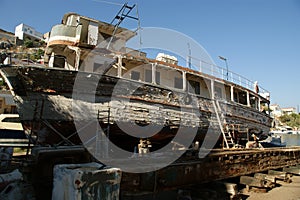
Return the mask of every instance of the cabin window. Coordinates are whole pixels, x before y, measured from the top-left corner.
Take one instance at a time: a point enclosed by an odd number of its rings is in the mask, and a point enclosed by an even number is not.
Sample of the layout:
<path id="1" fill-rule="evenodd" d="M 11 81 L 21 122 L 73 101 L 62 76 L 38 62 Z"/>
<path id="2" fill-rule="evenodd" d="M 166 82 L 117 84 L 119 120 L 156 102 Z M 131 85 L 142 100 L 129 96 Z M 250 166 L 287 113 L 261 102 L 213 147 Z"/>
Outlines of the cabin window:
<path id="1" fill-rule="evenodd" d="M 222 89 L 220 87 L 216 87 L 214 88 L 215 92 L 215 97 L 220 98 L 222 98 Z"/>
<path id="2" fill-rule="evenodd" d="M 238 93 L 236 92 L 234 92 L 234 102 L 238 102 Z"/>
<path id="3" fill-rule="evenodd" d="M 230 101 L 231 99 L 231 87 L 227 85 L 225 85 L 225 97 L 226 101 Z"/>
<path id="4" fill-rule="evenodd" d="M 174 86 L 174 87 L 179 89 L 183 89 L 183 79 L 181 78 L 175 77 Z"/>
<path id="5" fill-rule="evenodd" d="M 258 109 L 258 105 L 257 98 L 253 96 L 251 96 L 250 99 L 250 106 L 253 108 Z"/>
<path id="6" fill-rule="evenodd" d="M 152 82 L 152 71 L 150 70 L 145 70 L 145 82 L 153 83 Z M 156 84 L 160 84 L 160 72 L 156 71 L 156 78 L 155 76 L 156 80 Z"/>
<path id="7" fill-rule="evenodd" d="M 147 82 L 151 83 L 152 81 L 152 71 L 150 70 L 145 70 L 145 82 Z"/>
<path id="8" fill-rule="evenodd" d="M 156 71 L 156 84 L 160 84 L 160 72 Z"/>
<path id="9" fill-rule="evenodd" d="M 54 56 L 54 58 L 53 67 L 62 68 L 66 67 L 65 66 L 65 57 L 63 56 L 61 56 L 57 55 L 59 56 Z"/>
<path id="10" fill-rule="evenodd" d="M 238 95 L 239 103 L 246 105 L 247 105 L 247 96 L 245 92 L 240 92 L 238 93 L 239 97 Z"/>
<path id="11" fill-rule="evenodd" d="M 132 71 L 131 74 L 131 79 L 134 80 L 140 80 L 140 72 L 134 71 Z"/>
<path id="12" fill-rule="evenodd" d="M 260 107 L 261 105 L 261 110 L 260 108 L 261 112 L 268 114 L 269 114 L 269 105 L 267 103 L 263 102 L 262 101 Z"/>
<path id="13" fill-rule="evenodd" d="M 199 95 L 200 93 L 200 83 L 196 81 L 190 80 L 189 81 L 189 91 L 190 93 L 194 93 Z"/>

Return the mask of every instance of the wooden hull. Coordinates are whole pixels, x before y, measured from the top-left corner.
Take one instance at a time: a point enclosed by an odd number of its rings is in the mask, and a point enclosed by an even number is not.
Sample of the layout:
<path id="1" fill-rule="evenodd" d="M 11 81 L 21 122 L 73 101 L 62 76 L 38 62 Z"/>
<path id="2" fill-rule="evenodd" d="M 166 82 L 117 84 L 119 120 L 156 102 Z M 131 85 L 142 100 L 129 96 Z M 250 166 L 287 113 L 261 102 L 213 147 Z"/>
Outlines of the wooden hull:
<path id="1" fill-rule="evenodd" d="M 190 134 L 195 133 L 194 141 L 202 142 L 204 138 L 209 139 L 205 134 L 210 130 L 222 136 L 213 104 L 217 101 L 195 95 L 187 95 L 187 93 L 130 80 L 124 80 L 114 77 L 92 73 L 72 71 L 62 69 L 31 67 L 11 67 L 1 67 L 1 74 L 9 84 L 13 94 L 24 129 L 29 134 L 35 139 L 37 144 L 48 145 L 81 144 L 93 138 L 100 132 L 106 134 L 113 143 L 129 151 L 133 151 L 137 145 L 140 138 L 145 138 L 144 133 L 133 135 L 128 135 L 128 131 L 133 127 L 146 127 L 151 125 L 149 132 L 156 130 L 149 138 L 154 150 L 162 147 L 173 139 L 180 128 L 184 128 L 184 135 L 188 138 Z M 265 114 L 251 108 L 231 102 L 218 100 L 221 111 L 223 124 L 231 124 L 235 137 L 236 143 L 244 144 L 250 133 L 254 133 L 259 137 L 265 137 L 270 129 L 271 118 Z M 220 136 L 214 147 L 219 147 L 222 141 Z M 88 131 L 84 131 L 85 135 L 77 134 L 81 128 Z M 77 80 L 80 80 L 80 87 L 74 87 Z M 115 87 L 118 82 L 117 92 Z"/>

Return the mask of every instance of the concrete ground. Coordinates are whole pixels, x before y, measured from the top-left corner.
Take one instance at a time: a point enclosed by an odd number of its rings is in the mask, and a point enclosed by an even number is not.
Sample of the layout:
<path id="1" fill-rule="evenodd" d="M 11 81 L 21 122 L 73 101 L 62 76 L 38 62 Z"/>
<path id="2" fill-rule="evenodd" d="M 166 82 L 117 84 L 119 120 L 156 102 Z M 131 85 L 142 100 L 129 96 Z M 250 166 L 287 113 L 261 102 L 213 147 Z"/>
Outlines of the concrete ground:
<path id="1" fill-rule="evenodd" d="M 300 176 L 293 176 L 292 179 L 292 183 L 287 183 L 279 181 L 278 183 L 279 185 L 274 188 L 266 193 L 261 193 L 249 192 L 248 196 L 249 194 L 250 196 L 245 200 L 265 200 L 269 199 L 276 200 L 300 200 Z"/>

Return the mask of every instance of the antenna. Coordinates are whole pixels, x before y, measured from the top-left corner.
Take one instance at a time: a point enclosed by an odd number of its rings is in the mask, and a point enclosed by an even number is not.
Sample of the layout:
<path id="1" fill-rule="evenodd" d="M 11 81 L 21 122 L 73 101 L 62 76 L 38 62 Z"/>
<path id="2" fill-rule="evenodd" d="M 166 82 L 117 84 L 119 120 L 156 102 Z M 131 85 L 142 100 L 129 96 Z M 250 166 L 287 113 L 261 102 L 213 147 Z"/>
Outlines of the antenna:
<path id="1" fill-rule="evenodd" d="M 112 36 L 110 39 L 109 44 L 108 42 L 107 49 L 108 49 L 115 34 L 119 26 L 125 18 L 129 18 L 140 21 L 139 20 L 139 18 L 131 16 L 129 14 L 131 11 L 136 5 L 135 3 L 133 6 L 129 6 L 127 2 L 122 6 L 122 7 L 114 18 L 111 22 L 111 24 L 115 26 L 114 29 Z"/>

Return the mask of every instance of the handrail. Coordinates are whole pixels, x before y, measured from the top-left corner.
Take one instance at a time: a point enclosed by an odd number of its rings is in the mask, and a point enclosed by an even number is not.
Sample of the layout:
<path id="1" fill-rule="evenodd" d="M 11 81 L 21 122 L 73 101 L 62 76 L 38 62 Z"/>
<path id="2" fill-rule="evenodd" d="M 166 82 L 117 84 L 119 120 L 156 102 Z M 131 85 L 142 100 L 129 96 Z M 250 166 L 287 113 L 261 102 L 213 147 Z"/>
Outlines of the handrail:
<path id="1" fill-rule="evenodd" d="M 248 89 L 256 92 L 255 83 L 255 82 L 244 77 L 236 73 L 219 66 L 216 65 L 199 59 L 191 56 L 186 56 L 188 57 L 187 62 L 187 66 L 189 66 L 193 69 L 202 73 L 216 77 L 233 83 L 241 86 Z M 262 87 L 258 85 L 257 84 L 258 90 L 258 94 L 267 99 L 270 94 L 270 92 Z M 8 55 L 10 59 L 9 58 L 10 62 L 12 58 L 12 55 L 19 54 L 27 54 L 27 60 L 28 59 L 30 54 L 26 53 L 17 53 L 7 52 L 7 56 Z M 28 63 L 24 63 L 23 61 L 23 64 L 30 64 Z"/>
<path id="2" fill-rule="evenodd" d="M 199 59 L 191 56 L 188 56 L 187 62 L 191 62 L 186 66 L 191 66 L 192 69 L 199 71 L 205 74 L 209 75 L 234 83 L 250 90 L 256 91 L 255 90 L 255 81 L 250 80 L 238 74 L 224 68 L 216 65 Z M 269 95 L 269 91 L 258 85 L 258 90 L 260 95 L 264 96 L 265 95 Z"/>

